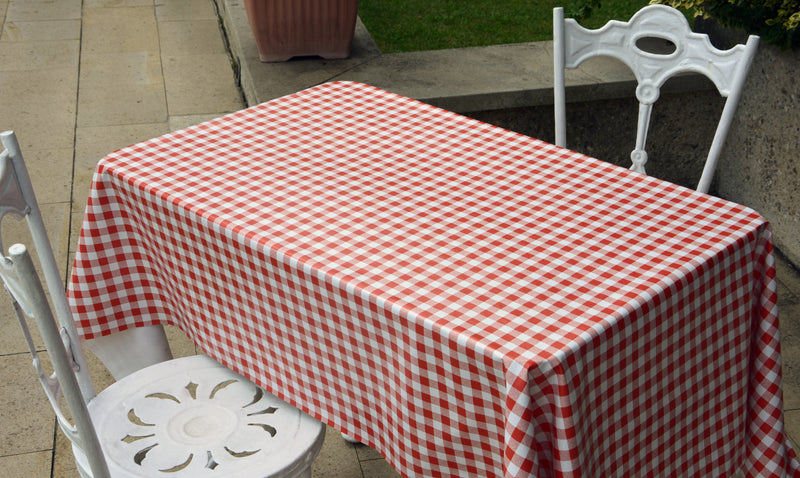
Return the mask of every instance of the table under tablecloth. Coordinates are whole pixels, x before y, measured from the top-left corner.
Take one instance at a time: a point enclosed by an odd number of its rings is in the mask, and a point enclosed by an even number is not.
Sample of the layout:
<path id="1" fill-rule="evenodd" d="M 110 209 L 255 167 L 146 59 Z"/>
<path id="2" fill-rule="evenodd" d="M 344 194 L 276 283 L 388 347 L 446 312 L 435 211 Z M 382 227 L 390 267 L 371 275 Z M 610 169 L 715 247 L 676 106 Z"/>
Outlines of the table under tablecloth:
<path id="1" fill-rule="evenodd" d="M 68 289 L 81 334 L 87 339 L 142 325 L 173 324 L 181 328 L 210 356 L 319 419 L 377 449 L 402 475 L 427 477 L 614 476 L 725 476 L 741 465 L 747 476 L 800 476 L 798 463 L 784 433 L 779 336 L 771 234 L 768 223 L 753 210 L 362 84 L 335 81 L 110 153 L 97 166 Z"/>

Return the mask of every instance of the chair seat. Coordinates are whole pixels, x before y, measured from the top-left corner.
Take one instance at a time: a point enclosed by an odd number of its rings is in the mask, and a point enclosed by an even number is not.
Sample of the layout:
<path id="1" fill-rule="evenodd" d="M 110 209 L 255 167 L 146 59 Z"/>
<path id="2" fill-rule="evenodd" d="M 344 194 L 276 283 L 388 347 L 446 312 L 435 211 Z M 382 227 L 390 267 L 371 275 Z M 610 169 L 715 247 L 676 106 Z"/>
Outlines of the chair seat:
<path id="1" fill-rule="evenodd" d="M 305 472 L 321 448 L 325 430 L 322 423 L 260 388 L 206 356 L 199 355 L 167 361 L 138 371 L 118 381 L 96 396 L 87 406 L 95 426 L 113 478 L 140 477 L 293 477 Z M 82 451 L 73 446 L 78 466 L 86 476 L 90 476 L 88 461 Z"/>

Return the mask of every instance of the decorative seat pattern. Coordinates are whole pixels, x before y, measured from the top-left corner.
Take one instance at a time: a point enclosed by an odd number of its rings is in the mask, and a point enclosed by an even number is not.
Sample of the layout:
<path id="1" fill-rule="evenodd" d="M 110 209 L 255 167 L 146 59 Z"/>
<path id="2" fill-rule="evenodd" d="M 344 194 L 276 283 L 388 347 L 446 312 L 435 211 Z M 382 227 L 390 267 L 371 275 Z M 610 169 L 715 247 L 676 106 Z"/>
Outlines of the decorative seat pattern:
<path id="1" fill-rule="evenodd" d="M 177 359 L 133 373 L 102 392 L 87 406 L 99 435 L 111 438 L 103 447 L 113 476 L 126 476 L 170 477 L 181 471 L 179 476 L 204 477 L 227 477 L 234 471 L 240 476 L 264 476 L 265 462 L 273 469 L 284 469 L 284 476 L 294 476 L 310 466 L 322 443 L 319 423 L 296 408 L 255 386 L 248 380 L 224 368 L 206 356 L 199 355 Z"/>

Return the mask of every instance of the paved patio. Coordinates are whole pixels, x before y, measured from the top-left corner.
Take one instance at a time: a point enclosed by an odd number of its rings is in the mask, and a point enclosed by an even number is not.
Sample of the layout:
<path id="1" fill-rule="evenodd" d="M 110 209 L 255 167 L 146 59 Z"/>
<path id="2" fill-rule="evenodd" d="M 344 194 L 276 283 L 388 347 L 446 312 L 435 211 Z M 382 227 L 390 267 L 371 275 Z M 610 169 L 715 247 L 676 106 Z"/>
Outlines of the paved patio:
<path id="1" fill-rule="evenodd" d="M 73 254 L 94 166 L 101 157 L 116 149 L 245 107 L 237 84 L 212 0 L 0 0 L 3 22 L 0 37 L 0 103 L 3 113 L 0 128 L 16 130 L 36 188 L 50 235 L 66 278 Z M 68 443 L 55 425 L 54 417 L 34 376 L 19 328 L 11 313 L 5 294 L 0 299 L 0 469 L 3 477 L 77 477 Z M 779 261 L 778 274 L 783 338 L 786 420 L 789 432 L 795 444 L 800 437 L 800 276 L 785 263 Z M 398 476 L 388 463 L 367 446 L 347 444 L 335 430 L 329 430 L 324 449 L 314 465 L 314 478 L 370 478 Z M 168 330 L 175 356 L 197 353 L 193 344 L 177 329 Z M 7 218 L 3 236 L 5 245 L 25 239 L 25 226 Z M 98 361 L 91 363 L 99 389 L 113 381 Z"/>

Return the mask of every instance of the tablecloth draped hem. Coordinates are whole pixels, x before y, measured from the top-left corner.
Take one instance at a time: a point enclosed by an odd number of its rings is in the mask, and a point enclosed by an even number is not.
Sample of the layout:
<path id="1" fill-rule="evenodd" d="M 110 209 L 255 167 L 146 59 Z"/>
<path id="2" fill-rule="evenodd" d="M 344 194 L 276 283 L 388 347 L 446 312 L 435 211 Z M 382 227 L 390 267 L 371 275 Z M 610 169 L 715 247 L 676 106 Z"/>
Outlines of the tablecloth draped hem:
<path id="1" fill-rule="evenodd" d="M 392 94 L 359 83 L 335 82 L 234 113 L 216 121 L 132 146 L 111 154 L 95 177 L 70 285 L 71 302 L 85 336 L 104 335 L 130 327 L 171 322 L 188 332 L 207 352 L 254 381 L 281 387 L 278 395 L 384 451 L 400 471 L 411 476 L 457 476 L 460 469 L 477 477 L 590 474 L 672 459 L 678 469 L 701 469 L 719 456 L 698 435 L 684 440 L 701 446 L 671 449 L 646 433 L 659 425 L 699 421 L 686 406 L 670 417 L 670 400 L 679 405 L 705 399 L 710 389 L 718 410 L 745 411 L 750 382 L 752 423 L 750 450 L 763 446 L 766 467 L 798 468 L 782 427 L 782 416 L 762 406 L 776 402 L 777 315 L 770 238 L 752 211 Z M 756 229 L 763 247 L 752 256 L 715 261 L 704 254 L 724 243 L 751 244 Z M 347 211 L 359 211 L 360 228 L 355 228 L 319 198 L 331 191 L 355 191 L 345 195 Z M 751 364 L 737 361 L 749 330 L 739 330 L 745 319 L 763 323 L 765 338 L 753 332 Z M 715 439 L 746 420 L 732 411 L 729 418 L 704 422 Z M 695 262 L 718 268 L 719 283 L 704 284 Z M 725 367 L 729 383 L 715 382 L 705 358 Z M 739 315 L 744 288 L 762 301 Z M 511 208 L 528 214 L 525 228 L 504 217 Z M 387 236 L 403 244 L 390 257 L 380 256 Z M 586 311 L 600 311 L 602 325 L 585 327 Z M 407 408 L 403 424 L 390 419 L 397 406 Z M 371 396 L 358 395 L 357 381 L 369 381 Z M 731 320 L 710 320 L 716 303 Z M 537 356 L 530 347 L 534 340 L 550 351 Z M 670 321 L 676 309 L 695 322 Z M 242 173 L 257 170 L 259 175 L 242 185 Z M 600 423 L 608 436 L 589 436 Z M 758 275 L 740 278 L 755 262 Z M 627 308 L 610 319 L 622 297 Z M 664 291 L 653 289 L 666 278 L 672 282 Z M 761 281 L 764 289 L 754 291 L 748 281 Z M 378 163 L 389 170 L 370 176 Z M 474 437 L 475 423 L 486 436 Z M 441 268 L 441 253 L 452 260 Z M 436 198 L 436 207 L 418 198 Z M 677 429 L 675 437 L 696 431 Z"/>

